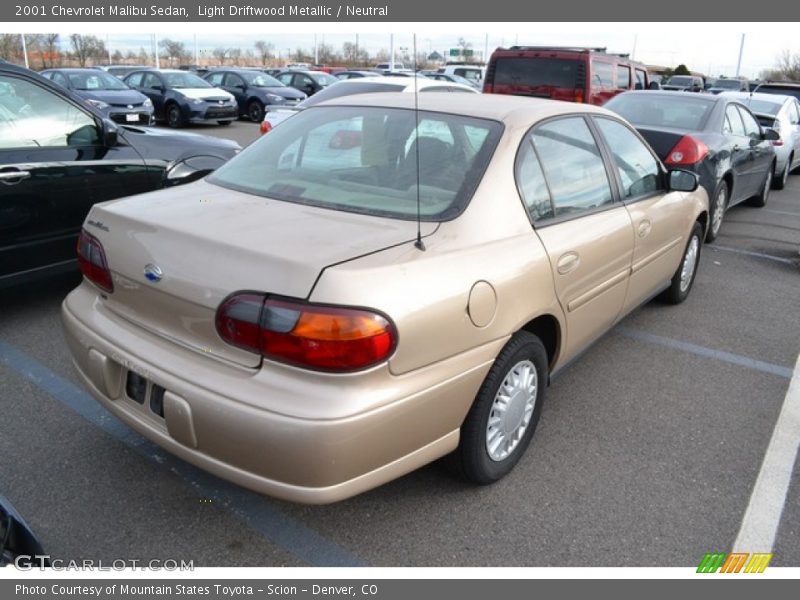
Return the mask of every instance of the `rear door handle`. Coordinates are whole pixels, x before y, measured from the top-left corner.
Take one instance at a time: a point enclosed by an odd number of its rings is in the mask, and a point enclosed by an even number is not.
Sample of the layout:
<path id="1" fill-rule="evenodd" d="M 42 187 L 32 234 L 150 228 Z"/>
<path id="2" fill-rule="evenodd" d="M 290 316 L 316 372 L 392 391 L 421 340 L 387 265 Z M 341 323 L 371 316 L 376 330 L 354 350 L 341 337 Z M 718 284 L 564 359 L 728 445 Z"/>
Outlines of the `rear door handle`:
<path id="1" fill-rule="evenodd" d="M 580 260 L 578 253 L 571 251 L 562 255 L 557 262 L 557 270 L 559 274 L 564 275 L 572 271 L 579 266 Z"/>
<path id="2" fill-rule="evenodd" d="M 13 185 L 17 184 L 26 179 L 30 178 L 31 174 L 29 171 L 17 170 L 7 170 L 9 171 L 0 172 L 0 182 L 1 182 L 7 185 Z"/>

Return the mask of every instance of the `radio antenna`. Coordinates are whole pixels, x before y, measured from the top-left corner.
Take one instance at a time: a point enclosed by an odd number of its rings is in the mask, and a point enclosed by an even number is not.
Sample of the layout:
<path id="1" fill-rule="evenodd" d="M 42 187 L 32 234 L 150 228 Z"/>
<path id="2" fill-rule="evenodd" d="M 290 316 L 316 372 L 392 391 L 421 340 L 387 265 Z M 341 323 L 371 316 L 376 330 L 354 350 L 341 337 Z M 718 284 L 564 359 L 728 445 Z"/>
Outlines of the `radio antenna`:
<path id="1" fill-rule="evenodd" d="M 413 35 L 413 65 L 414 93 L 415 139 L 414 144 L 416 157 L 416 193 L 417 215 L 417 237 L 414 245 L 418 249 L 422 251 L 426 250 L 421 234 L 421 211 L 420 188 L 420 160 L 419 137 L 419 119 L 418 96 L 417 50 L 416 39 L 416 32 Z"/>

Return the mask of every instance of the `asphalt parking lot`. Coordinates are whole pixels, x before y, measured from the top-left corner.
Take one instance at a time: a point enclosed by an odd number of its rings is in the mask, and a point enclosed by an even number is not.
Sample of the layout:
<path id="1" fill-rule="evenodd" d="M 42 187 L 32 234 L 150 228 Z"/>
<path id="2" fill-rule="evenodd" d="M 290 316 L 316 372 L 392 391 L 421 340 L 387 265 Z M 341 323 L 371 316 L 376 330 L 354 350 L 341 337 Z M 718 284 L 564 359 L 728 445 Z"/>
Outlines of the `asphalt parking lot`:
<path id="1" fill-rule="evenodd" d="M 66 559 L 184 559 L 201 566 L 359 565 L 387 566 L 696 566 L 707 551 L 730 552 L 740 527 L 800 351 L 800 175 L 794 175 L 785 190 L 772 193 L 767 208 L 736 207 L 727 214 L 718 242 L 704 247 L 694 290 L 686 302 L 674 308 L 655 301 L 634 312 L 552 383 L 533 445 L 512 474 L 493 486 L 477 488 L 461 483 L 436 463 L 364 495 L 333 505 L 318 507 L 292 505 L 253 494 L 210 476 L 163 452 L 110 417 L 78 386 L 61 330 L 58 307 L 79 276 L 68 276 L 1 293 L 0 301 L 0 489 L 27 518 L 51 556 Z M 800 463 L 795 465 L 774 547 L 773 566 L 800 566 Z M 258 136 L 258 125 L 240 120 L 229 127 L 192 127 L 190 131 L 228 137 L 245 144 Z"/>

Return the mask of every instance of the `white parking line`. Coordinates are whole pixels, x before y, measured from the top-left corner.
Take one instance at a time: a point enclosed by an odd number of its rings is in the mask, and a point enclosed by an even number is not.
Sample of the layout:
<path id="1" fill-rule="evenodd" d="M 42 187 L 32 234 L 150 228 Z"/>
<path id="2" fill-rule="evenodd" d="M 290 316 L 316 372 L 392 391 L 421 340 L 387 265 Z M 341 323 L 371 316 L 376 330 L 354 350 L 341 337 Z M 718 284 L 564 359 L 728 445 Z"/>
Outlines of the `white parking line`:
<path id="1" fill-rule="evenodd" d="M 794 465 L 800 443 L 800 357 L 799 355 L 779 417 L 776 423 L 738 534 L 733 546 L 732 552 L 763 552 L 768 553 L 772 551 L 791 480 Z"/>
<path id="2" fill-rule="evenodd" d="M 755 257 L 791 265 L 795 264 L 795 260 L 771 255 L 763 253 L 741 249 L 727 247 L 716 244 L 711 248 L 715 251 L 723 251 L 738 254 Z"/>

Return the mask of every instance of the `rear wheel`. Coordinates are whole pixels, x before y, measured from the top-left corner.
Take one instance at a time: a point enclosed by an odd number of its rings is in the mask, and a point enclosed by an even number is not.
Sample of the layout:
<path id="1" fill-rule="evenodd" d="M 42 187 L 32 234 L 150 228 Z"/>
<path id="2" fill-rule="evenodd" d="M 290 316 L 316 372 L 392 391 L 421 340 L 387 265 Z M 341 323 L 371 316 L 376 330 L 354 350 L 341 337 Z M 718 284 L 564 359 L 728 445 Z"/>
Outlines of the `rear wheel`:
<path id="1" fill-rule="evenodd" d="M 264 115 L 264 106 L 258 100 L 253 100 L 248 104 L 247 109 L 247 114 L 250 120 L 254 122 L 260 123 L 263 119 Z"/>
<path id="2" fill-rule="evenodd" d="M 723 180 L 719 184 L 716 189 L 713 196 L 710 200 L 710 224 L 706 236 L 706 242 L 711 243 L 716 239 L 719 233 L 725 210 L 727 206 L 729 192 L 727 182 Z"/>
<path id="3" fill-rule="evenodd" d="M 774 177 L 772 185 L 773 189 L 780 190 L 784 189 L 788 179 L 791 169 L 791 164 L 793 160 L 793 156 L 790 156 L 787 160 L 786 164 L 784 168 L 780 174 Z"/>
<path id="4" fill-rule="evenodd" d="M 702 245 L 703 230 L 700 223 L 696 222 L 689 237 L 683 257 L 680 264 L 671 281 L 670 286 L 663 294 L 663 298 L 668 302 L 672 304 L 678 304 L 684 301 L 688 296 L 691 290 L 696 274 Z"/>
<path id="5" fill-rule="evenodd" d="M 180 108 L 175 104 L 171 104 L 167 109 L 166 120 L 168 125 L 173 128 L 178 128 L 184 125 L 184 120 L 181 114 Z"/>
<path id="6" fill-rule="evenodd" d="M 547 380 L 548 364 L 545 348 L 538 337 L 524 330 L 515 334 L 500 353 L 485 379 L 471 408 L 462 426 L 459 446 L 451 457 L 451 464 L 469 481 L 483 485 L 495 482 L 510 472 L 525 452 L 533 436 L 542 408 Z"/>
<path id="7" fill-rule="evenodd" d="M 756 207 L 763 207 L 766 205 L 770 191 L 772 186 L 773 174 L 775 166 L 774 162 L 767 172 L 763 186 L 762 186 L 760 194 L 749 201 L 749 204 Z"/>

